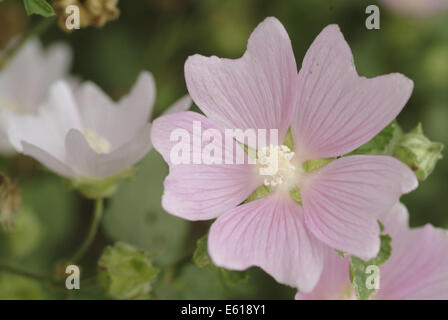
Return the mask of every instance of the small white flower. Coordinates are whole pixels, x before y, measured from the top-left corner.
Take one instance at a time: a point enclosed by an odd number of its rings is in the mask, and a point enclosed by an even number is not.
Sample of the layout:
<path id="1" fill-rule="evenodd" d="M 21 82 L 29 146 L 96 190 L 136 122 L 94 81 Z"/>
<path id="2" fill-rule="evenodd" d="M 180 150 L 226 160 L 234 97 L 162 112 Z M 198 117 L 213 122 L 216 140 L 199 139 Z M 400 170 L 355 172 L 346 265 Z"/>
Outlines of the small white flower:
<path id="1" fill-rule="evenodd" d="M 33 157 L 55 172 L 75 181 L 86 180 L 103 180 L 119 174 L 130 168 L 142 158 L 151 148 L 149 119 L 152 111 L 155 94 L 155 87 L 153 77 L 148 72 L 142 72 L 129 95 L 117 102 L 113 101 L 94 84 L 89 81 L 72 90 L 66 81 L 59 81 L 51 87 L 48 97 L 39 109 L 38 115 L 11 115 L 8 120 L 8 135 L 11 143 L 17 151 Z M 186 110 L 190 107 L 191 101 L 188 96 L 181 99 L 173 105 L 174 111 Z"/>
<path id="2" fill-rule="evenodd" d="M 5 120 L 11 113 L 20 114 L 32 114 L 37 112 L 38 107 L 43 101 L 51 85 L 55 82 L 65 77 L 71 64 L 72 56 L 71 50 L 67 45 L 59 43 L 53 45 L 45 51 L 38 40 L 32 39 L 27 42 L 20 51 L 11 58 L 0 72 L 0 153 L 11 154 L 14 150 L 8 141 L 5 128 L 6 127 Z"/>

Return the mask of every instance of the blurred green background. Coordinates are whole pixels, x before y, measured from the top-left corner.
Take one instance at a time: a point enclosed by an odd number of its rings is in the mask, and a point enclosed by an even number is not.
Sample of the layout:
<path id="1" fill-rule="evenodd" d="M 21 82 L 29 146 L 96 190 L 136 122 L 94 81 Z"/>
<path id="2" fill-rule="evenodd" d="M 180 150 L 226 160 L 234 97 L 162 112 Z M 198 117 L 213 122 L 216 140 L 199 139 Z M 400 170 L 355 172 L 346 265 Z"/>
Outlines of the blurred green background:
<path id="1" fill-rule="evenodd" d="M 244 53 L 248 37 L 257 24 L 268 16 L 275 16 L 284 24 L 291 38 L 298 66 L 311 42 L 327 24 L 338 23 L 352 49 L 359 74 L 370 77 L 391 72 L 401 72 L 415 81 L 414 94 L 397 120 L 406 132 L 421 122 L 427 136 L 448 146 L 448 14 L 416 19 L 389 12 L 378 3 L 381 9 L 381 30 L 367 30 L 365 26 L 365 8 L 376 1 L 346 0 L 303 0 L 299 1 L 239 0 L 122 0 L 119 4 L 121 16 L 100 29 L 92 27 L 66 34 L 55 25 L 42 36 L 42 42 L 67 41 L 74 50 L 73 74 L 95 82 L 113 97 L 117 99 L 127 92 L 142 70 L 152 71 L 157 83 L 157 97 L 153 117 L 157 116 L 178 98 L 187 93 L 182 69 L 187 56 L 197 53 L 230 58 L 238 58 Z M 154 150 L 140 163 L 135 179 L 122 184 L 114 197 L 108 200 L 102 228 L 87 256 L 82 261 L 82 279 L 94 277 L 97 261 L 105 246 L 119 240 L 133 245 L 150 253 L 156 266 L 164 270 L 154 285 L 151 297 L 161 299 L 182 298 L 199 299 L 238 298 L 292 299 L 296 290 L 277 284 L 259 269 L 251 268 L 248 282 L 232 286 L 225 283 L 216 268 L 199 269 L 190 260 L 198 238 L 207 233 L 209 222 L 187 222 L 164 213 L 160 205 L 163 181 L 168 168 Z M 31 159 L 21 156 L 0 159 L 0 170 L 17 180 L 22 191 L 24 210 L 17 216 L 16 227 L 9 233 L 0 233 L 0 262 L 36 272 L 53 273 L 59 262 L 70 256 L 83 238 L 90 223 L 93 204 L 85 200 L 58 177 L 44 170 Z M 448 192 L 448 157 L 439 162 L 433 174 L 415 191 L 401 198 L 409 209 L 411 226 L 418 226 L 429 223 L 448 229 L 448 212 L 445 200 Z M 107 298 L 96 282 L 81 284 L 81 291 L 69 291 L 0 271 L 0 298 Z M 4 46 L 10 38 L 43 17 L 26 18 L 21 1 L 0 2 L 0 45 Z"/>

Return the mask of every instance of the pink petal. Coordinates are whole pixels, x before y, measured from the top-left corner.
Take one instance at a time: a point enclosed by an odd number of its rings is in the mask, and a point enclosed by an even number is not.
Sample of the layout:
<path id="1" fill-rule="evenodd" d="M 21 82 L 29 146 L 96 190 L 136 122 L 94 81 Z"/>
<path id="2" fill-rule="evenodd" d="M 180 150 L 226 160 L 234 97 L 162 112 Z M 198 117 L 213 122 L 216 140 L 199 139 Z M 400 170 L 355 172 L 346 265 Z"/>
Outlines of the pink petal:
<path id="1" fill-rule="evenodd" d="M 391 210 L 380 214 L 379 219 L 385 228 L 384 233 L 389 234 L 393 238 L 398 235 L 404 230 L 409 229 L 409 215 L 406 207 L 400 202 L 397 202 Z"/>
<path id="2" fill-rule="evenodd" d="M 396 159 L 386 156 L 365 156 L 361 155 L 340 158 L 313 172 L 304 177 L 304 183 L 299 187 L 302 193 L 305 218 L 305 222 L 314 235 L 329 246 L 359 257 L 363 259 L 370 259 L 378 254 L 379 246 L 379 226 L 377 220 L 382 213 L 390 210 L 398 200 L 401 195 L 415 189 L 418 183 L 416 177 L 408 167 Z"/>
<path id="3" fill-rule="evenodd" d="M 349 260 L 349 257 L 343 258 L 338 255 L 335 250 L 325 245 L 324 267 L 321 276 L 313 291 L 308 293 L 298 292 L 295 297 L 295 299 L 302 300 L 337 300 L 347 298 L 344 294 L 350 294 Z M 349 292 L 345 292 L 347 289 Z"/>
<path id="4" fill-rule="evenodd" d="M 295 120 L 292 129 L 296 153 L 306 159 L 323 158 L 343 155 L 366 143 L 376 135 L 398 115 L 410 97 L 413 87 L 413 81 L 400 74 L 391 74 L 369 79 L 357 76 L 351 51 L 337 25 L 330 25 L 323 30 L 312 44 L 305 57 L 299 75 L 299 89 Z"/>
<path id="5" fill-rule="evenodd" d="M 392 238 L 392 255 L 385 265 L 381 267 L 380 274 L 380 288 L 373 298 L 378 299 L 448 299 L 448 235 L 446 231 L 435 228 L 429 224 L 421 228 L 410 229 L 407 224 L 407 212 L 405 207 L 401 204 L 396 206 L 390 214 L 391 218 L 384 222 L 386 229 L 386 233 L 390 233 Z"/>
<path id="6" fill-rule="evenodd" d="M 383 5 L 396 13 L 401 14 L 407 16 L 421 18 L 426 18 L 432 15 L 437 15 L 442 13 L 448 9 L 448 1 L 444 0 L 382 0 Z"/>
<path id="7" fill-rule="evenodd" d="M 212 128 L 225 137 L 224 131 L 207 118 L 195 112 L 181 112 L 163 116 L 154 120 L 151 135 L 152 142 L 156 150 L 161 153 L 166 162 L 170 165 L 170 174 L 166 179 L 162 204 L 165 210 L 174 215 L 190 220 L 204 220 L 214 218 L 232 209 L 245 200 L 261 183 L 253 165 L 249 165 L 246 158 L 244 164 L 225 164 L 225 158 L 229 153 L 233 158 L 236 149 L 224 148 L 224 140 L 208 142 L 222 151 L 221 164 L 193 164 L 194 155 L 199 153 L 193 148 L 193 140 L 197 139 L 207 145 L 200 133 L 193 132 L 193 125 L 194 121 L 201 123 L 202 133 Z M 190 137 L 189 141 L 184 141 L 184 145 L 190 149 L 190 164 L 172 164 L 170 153 L 174 146 L 180 142 L 170 140 L 171 133 L 182 128 Z"/>
<path id="8" fill-rule="evenodd" d="M 278 129 L 279 139 L 283 140 L 290 124 L 295 105 L 297 86 L 297 68 L 289 37 L 282 24 L 276 18 L 267 18 L 254 30 L 248 42 L 247 50 L 243 57 L 235 60 L 221 59 L 215 56 L 207 57 L 196 55 L 189 57 L 185 65 L 185 76 L 188 89 L 191 96 L 194 101 L 208 117 L 224 128 L 257 129 Z"/>
<path id="9" fill-rule="evenodd" d="M 242 205 L 219 217 L 211 227 L 208 242 L 209 253 L 214 263 L 219 266 L 230 269 L 243 270 L 253 266 L 258 266 L 273 277 L 278 282 L 299 288 L 304 292 L 311 291 L 319 279 L 323 266 L 323 244 L 312 235 L 306 228 L 303 222 L 302 208 L 286 194 L 276 194 Z"/>

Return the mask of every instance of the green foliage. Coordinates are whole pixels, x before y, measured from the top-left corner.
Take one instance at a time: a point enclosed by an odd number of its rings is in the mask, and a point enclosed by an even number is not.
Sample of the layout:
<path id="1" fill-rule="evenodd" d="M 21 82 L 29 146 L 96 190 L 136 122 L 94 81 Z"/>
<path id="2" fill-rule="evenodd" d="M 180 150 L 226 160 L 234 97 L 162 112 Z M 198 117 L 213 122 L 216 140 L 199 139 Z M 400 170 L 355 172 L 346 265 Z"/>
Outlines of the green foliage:
<path id="1" fill-rule="evenodd" d="M 291 129 L 288 129 L 287 133 L 284 140 L 283 145 L 286 145 L 290 150 L 294 151 L 294 145 L 292 136 L 291 131 Z"/>
<path id="2" fill-rule="evenodd" d="M 394 156 L 409 166 L 420 180 L 425 180 L 433 171 L 437 163 L 442 157 L 443 143 L 433 142 L 426 137 L 423 132 L 421 123 L 419 123 L 415 129 L 405 135 L 397 122 L 394 121 L 384 129 L 376 136 L 372 140 L 355 150 L 350 154 L 377 154 Z"/>
<path id="3" fill-rule="evenodd" d="M 161 207 L 162 189 L 164 179 L 168 173 L 167 166 L 161 157 L 156 151 L 152 150 L 140 163 L 136 169 L 135 178 L 131 181 L 123 182 L 112 198 L 104 214 L 103 227 L 107 235 L 114 240 L 129 243 L 140 249 L 153 253 L 155 263 L 161 266 L 172 263 L 185 254 L 185 240 L 188 229 L 188 222 L 165 212 Z"/>
<path id="4" fill-rule="evenodd" d="M 248 146 L 242 143 L 238 142 L 237 141 L 237 146 L 242 147 L 244 151 L 249 157 L 249 158 L 253 159 L 257 159 L 257 150 Z"/>
<path id="5" fill-rule="evenodd" d="M 134 168 L 131 167 L 122 171 L 117 174 L 112 176 L 105 179 L 100 179 L 82 178 L 70 181 L 73 187 L 78 190 L 87 198 L 92 199 L 105 198 L 109 197 L 113 195 L 117 189 L 118 185 L 121 181 L 131 179 L 134 175 Z"/>
<path id="6" fill-rule="evenodd" d="M 388 235 L 380 235 L 381 243 L 380 250 L 377 256 L 367 261 L 365 261 L 357 257 L 353 256 L 350 257 L 350 277 L 351 281 L 356 293 L 357 297 L 362 300 L 367 300 L 374 292 L 375 294 L 375 289 L 368 289 L 366 283 L 369 274 L 365 272 L 367 268 L 372 265 L 379 267 L 385 263 L 389 258 L 391 254 L 392 250 L 391 244 L 392 238 Z"/>
<path id="7" fill-rule="evenodd" d="M 296 187 L 290 190 L 290 195 L 298 204 L 302 205 L 302 197 L 299 188 Z"/>
<path id="8" fill-rule="evenodd" d="M 110 246 L 105 249 L 98 263 L 99 270 L 99 279 L 106 291 L 111 297 L 119 299 L 141 299 L 150 298 L 150 293 L 152 288 L 152 284 L 159 272 L 159 269 L 153 267 L 151 257 L 147 252 L 140 251 L 129 245 L 124 243 L 118 242 L 114 246 Z"/>
<path id="9" fill-rule="evenodd" d="M 225 283 L 230 286 L 234 286 L 243 283 L 247 283 L 249 280 L 249 273 L 246 269 L 246 271 L 238 271 L 228 270 L 224 268 L 219 268 L 220 271 Z"/>
<path id="10" fill-rule="evenodd" d="M 41 223 L 38 219 L 33 211 L 28 208 L 23 208 L 16 216 L 15 223 L 12 229 L 7 232 L 6 242 L 9 247 L 10 251 L 14 253 L 17 257 L 21 257 L 25 256 L 34 250 L 38 246 L 41 241 L 43 236 L 42 231 L 42 227 Z"/>
<path id="11" fill-rule="evenodd" d="M 21 207 L 21 199 L 20 190 L 15 183 L 10 180 L 7 176 L 0 172 L 0 228 L 9 229 L 14 223 L 14 219 L 16 214 L 20 211 Z"/>
<path id="12" fill-rule="evenodd" d="M 303 168 L 305 171 L 306 172 L 311 172 L 317 170 L 332 161 L 336 159 L 337 158 L 325 158 L 321 159 L 317 159 L 309 160 L 303 163 Z"/>
<path id="13" fill-rule="evenodd" d="M 346 253 L 342 251 L 335 249 L 336 253 L 342 258 L 344 259 L 346 257 Z"/>
<path id="14" fill-rule="evenodd" d="M 205 268 L 207 266 L 212 265 L 212 263 L 207 250 L 207 245 L 208 235 L 206 235 L 198 239 L 196 248 L 193 255 L 193 261 L 197 266 L 201 268 Z"/>
<path id="15" fill-rule="evenodd" d="M 395 120 L 385 128 L 377 135 L 371 140 L 362 146 L 353 151 L 351 154 L 371 154 L 388 155 L 392 155 L 395 147 L 398 142 L 403 134 L 402 130 L 397 122 Z"/>
<path id="16" fill-rule="evenodd" d="M 445 146 L 441 143 L 433 142 L 424 135 L 421 123 L 420 122 L 414 130 L 404 135 L 394 149 L 394 156 L 396 157 L 408 165 L 415 173 L 419 180 L 425 180 L 433 171 L 437 163 L 442 157 L 442 151 Z"/>
<path id="17" fill-rule="evenodd" d="M 26 13 L 29 15 L 35 14 L 38 15 L 45 17 L 49 17 L 55 15 L 55 13 L 51 5 L 45 0 L 23 0 Z"/>
<path id="18" fill-rule="evenodd" d="M 211 259 L 208 254 L 207 244 L 208 238 L 208 234 L 198 239 L 196 249 L 193 255 L 193 261 L 198 267 L 203 268 L 209 267 L 210 268 L 218 268 L 223 279 L 226 284 L 230 286 L 234 286 L 243 283 L 247 282 L 249 279 L 249 275 L 248 271 L 238 271 L 228 270 L 224 268 L 217 267 L 212 263 Z"/>
<path id="19" fill-rule="evenodd" d="M 39 272 L 49 273 L 53 271 L 53 265 L 56 261 L 65 257 L 72 249 L 72 241 L 76 240 L 79 218 L 77 200 L 75 194 L 69 190 L 60 178 L 46 172 L 40 172 L 36 174 L 36 179 L 20 179 L 18 183 L 22 194 L 22 209 L 16 216 L 15 225 L 7 232 L 0 232 L 0 259 L 11 264 L 17 264 L 23 268 Z M 3 289 L 0 283 L 0 294 Z"/>
<path id="20" fill-rule="evenodd" d="M 29 300 L 48 299 L 49 297 L 48 293 L 44 289 L 43 287 L 38 281 L 7 273 L 0 272 L 0 300 Z"/>
<path id="21" fill-rule="evenodd" d="M 263 184 L 252 193 L 245 202 L 246 203 L 260 199 L 261 199 L 269 195 L 272 191 L 271 187 Z"/>

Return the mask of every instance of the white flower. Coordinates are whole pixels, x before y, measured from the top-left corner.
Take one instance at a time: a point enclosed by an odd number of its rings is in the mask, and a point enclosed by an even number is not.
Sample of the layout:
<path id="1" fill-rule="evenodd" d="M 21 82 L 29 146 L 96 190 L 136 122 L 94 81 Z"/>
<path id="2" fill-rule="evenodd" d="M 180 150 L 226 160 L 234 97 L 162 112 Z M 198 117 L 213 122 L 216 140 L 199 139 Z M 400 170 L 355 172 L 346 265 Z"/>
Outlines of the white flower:
<path id="1" fill-rule="evenodd" d="M 71 50 L 67 45 L 59 43 L 53 45 L 45 51 L 37 39 L 30 40 L 11 58 L 0 72 L 0 153 L 9 154 L 14 151 L 7 138 L 5 129 L 6 125 L 4 121 L 11 113 L 22 114 L 32 114 L 37 112 L 38 107 L 44 99 L 51 85 L 55 82 L 65 77 L 71 64 L 72 56 Z"/>
<path id="2" fill-rule="evenodd" d="M 33 157 L 55 172 L 75 181 L 103 181 L 119 174 L 130 168 L 142 158 L 151 148 L 149 119 L 152 111 L 155 94 L 155 87 L 153 77 L 148 72 L 142 72 L 131 92 L 118 102 L 114 102 L 94 84 L 88 81 L 73 91 L 65 81 L 59 81 L 51 87 L 48 97 L 39 110 L 38 115 L 11 115 L 8 120 L 8 135 L 11 143 L 17 151 Z M 173 105 L 174 111 L 185 110 L 190 107 L 191 101 L 188 96 L 183 98 Z"/>

